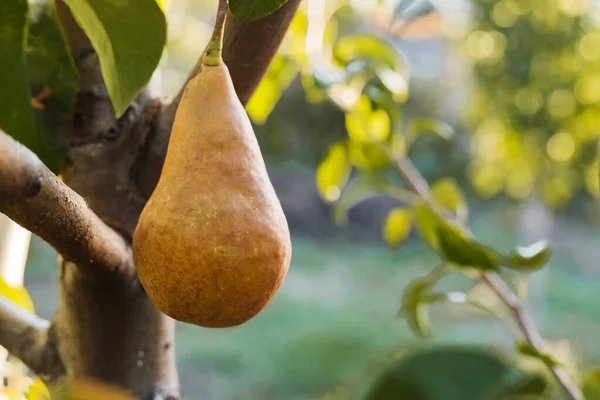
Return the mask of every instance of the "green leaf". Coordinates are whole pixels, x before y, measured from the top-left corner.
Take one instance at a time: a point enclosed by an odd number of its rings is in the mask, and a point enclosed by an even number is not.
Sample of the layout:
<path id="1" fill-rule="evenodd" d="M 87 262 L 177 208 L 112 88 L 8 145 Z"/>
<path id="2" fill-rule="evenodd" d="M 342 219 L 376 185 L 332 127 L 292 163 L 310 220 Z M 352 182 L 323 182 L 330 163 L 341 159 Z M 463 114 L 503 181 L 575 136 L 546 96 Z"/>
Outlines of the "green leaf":
<path id="1" fill-rule="evenodd" d="M 90 39 L 99 57 L 103 77 L 118 118 L 122 115 L 133 100 L 148 83 L 160 60 L 166 40 L 166 22 L 164 14 L 155 0 L 65 0 L 79 24 Z"/>
<path id="2" fill-rule="evenodd" d="M 548 381 L 542 376 L 538 374 L 531 374 L 529 375 L 524 375 L 513 381 L 507 383 L 494 392 L 489 398 L 491 400 L 516 400 L 520 399 L 525 400 L 541 400 L 548 397 L 544 396 L 549 386 Z"/>
<path id="3" fill-rule="evenodd" d="M 401 190 L 383 175 L 379 173 L 375 173 L 363 172 L 357 176 L 344 188 L 338 201 L 334 204 L 333 211 L 334 219 L 338 224 L 343 225 L 347 220 L 347 214 L 350 209 L 362 201 L 370 197 L 380 194 L 386 194 L 392 196 L 402 197 Z"/>
<path id="4" fill-rule="evenodd" d="M 394 70 L 401 68 L 404 64 L 400 54 L 394 46 L 383 39 L 371 34 L 358 33 L 344 37 L 337 41 L 334 47 L 334 57 L 344 64 L 347 64 L 354 60 L 360 59 L 368 62 L 371 61 L 377 64 L 384 65 Z"/>
<path id="5" fill-rule="evenodd" d="M 498 266 L 495 253 L 491 250 L 467 236 L 460 227 L 444 218 L 432 210 L 430 206 L 423 202 L 421 202 L 415 205 L 417 227 L 425 243 L 438 253 L 445 260 L 459 266 L 466 266 L 481 270 L 495 270 Z"/>
<path id="6" fill-rule="evenodd" d="M 374 143 L 365 143 L 350 141 L 348 144 L 349 154 L 350 160 L 354 166 L 363 171 L 378 171 L 387 168 L 392 163 L 387 153 L 376 144 Z"/>
<path id="7" fill-rule="evenodd" d="M 0 5 L 0 32 L 2 43 L 0 47 L 0 129 L 10 135 L 36 153 L 39 149 L 39 138 L 33 112 L 26 67 L 25 48 L 28 26 L 27 27 L 28 9 L 27 0 L 1 0 Z"/>
<path id="8" fill-rule="evenodd" d="M 73 113 L 76 93 L 78 86 L 78 77 L 57 21 L 53 2 L 32 3 L 29 7 L 29 25 L 25 23 L 27 16 L 27 2 L 16 0 L 9 0 L 0 4 L 0 30 L 3 34 L 3 43 L 0 47 L 0 128 L 34 152 L 53 172 L 58 173 L 62 167 L 69 137 L 58 137 L 59 124 L 64 121 L 69 121 Z M 23 51 L 25 40 L 27 44 L 27 52 Z"/>
<path id="9" fill-rule="evenodd" d="M 415 335 L 425 338 L 430 336 L 430 331 L 428 317 L 428 304 L 433 299 L 429 298 L 430 290 L 445 276 L 452 272 L 447 266 L 443 265 L 436 268 L 426 275 L 415 279 L 408 284 L 403 293 L 402 300 L 402 305 L 400 311 L 400 315 L 406 319 L 409 326 Z"/>
<path id="10" fill-rule="evenodd" d="M 346 146 L 342 143 L 335 143 L 330 146 L 328 155 L 321 163 L 317 169 L 316 176 L 317 187 L 323 199 L 329 202 L 333 202 L 339 199 L 343 187 L 348 180 L 351 170 L 351 166 L 348 158 Z"/>
<path id="11" fill-rule="evenodd" d="M 466 211 L 466 201 L 463 192 L 454 179 L 450 178 L 443 178 L 436 181 L 431 187 L 431 195 L 436 204 L 456 215 L 464 215 Z"/>
<path id="12" fill-rule="evenodd" d="M 507 256 L 502 256 L 499 262 L 509 268 L 521 271 L 531 271 L 540 269 L 548 262 L 552 254 L 552 250 L 549 246 L 548 241 L 542 240 L 531 245 L 523 247 L 518 247 Z"/>
<path id="13" fill-rule="evenodd" d="M 411 231 L 412 223 L 412 214 L 410 210 L 405 208 L 395 208 L 388 214 L 384 223 L 383 232 L 383 237 L 386 243 L 390 246 L 396 247 L 403 243 L 408 237 Z"/>
<path id="14" fill-rule="evenodd" d="M 262 18 L 276 11 L 284 5 L 288 0 L 229 0 L 229 8 L 231 13 L 237 18 L 250 21 Z"/>
<path id="15" fill-rule="evenodd" d="M 289 86 L 297 75 L 298 71 L 297 67 L 290 57 L 278 55 L 274 59 L 270 65 L 268 70 L 250 99 L 246 107 L 246 110 L 253 121 L 258 124 L 264 124 L 276 105 L 282 94 Z"/>
<path id="16" fill-rule="evenodd" d="M 40 158 L 53 172 L 57 173 L 62 169 L 70 137 L 59 136 L 63 131 L 65 120 L 68 125 L 72 120 L 75 107 L 76 94 L 79 87 L 79 77 L 60 28 L 53 2 L 43 2 L 30 4 L 30 23 L 28 39 L 27 66 L 30 87 L 33 94 L 33 101 L 36 117 L 39 123 L 39 141 L 42 147 L 37 153 Z"/>
<path id="17" fill-rule="evenodd" d="M 600 368 L 595 367 L 587 370 L 583 378 L 582 383 L 582 389 L 586 400 L 591 400 L 600 399 Z"/>
<path id="18" fill-rule="evenodd" d="M 516 341 L 516 348 L 519 353 L 526 356 L 539 359 L 541 361 L 545 364 L 549 366 L 555 367 L 560 365 L 559 361 L 555 357 L 550 354 L 544 353 L 539 351 L 536 347 L 531 344 L 527 342 L 521 341 Z"/>
<path id="19" fill-rule="evenodd" d="M 437 229 L 440 253 L 446 261 L 462 266 L 466 266 L 481 270 L 495 270 L 498 266 L 494 252 L 470 238 L 466 236 L 458 226 L 439 217 Z"/>
<path id="20" fill-rule="evenodd" d="M 487 399 L 500 387 L 510 381 L 518 378 L 519 374 L 509 363 L 494 352 L 485 349 L 480 346 L 450 345 L 437 345 L 426 347 L 410 352 L 392 365 L 375 381 L 365 400 L 435 400 L 439 399 L 466 400 L 476 400 Z"/>
<path id="21" fill-rule="evenodd" d="M 445 139 L 451 139 L 454 133 L 454 131 L 451 126 L 446 123 L 439 121 L 427 118 L 415 118 L 410 121 L 408 128 L 408 134 L 412 136 L 416 136 L 427 133 L 437 135 Z"/>

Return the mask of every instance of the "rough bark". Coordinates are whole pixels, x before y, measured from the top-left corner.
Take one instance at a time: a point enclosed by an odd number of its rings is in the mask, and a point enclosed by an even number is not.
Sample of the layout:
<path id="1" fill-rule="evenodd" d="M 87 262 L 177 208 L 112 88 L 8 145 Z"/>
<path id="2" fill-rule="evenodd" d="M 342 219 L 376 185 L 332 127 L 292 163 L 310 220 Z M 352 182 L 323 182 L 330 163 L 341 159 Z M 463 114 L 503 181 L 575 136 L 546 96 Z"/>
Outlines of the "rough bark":
<path id="1" fill-rule="evenodd" d="M 178 99 L 164 108 L 159 100 L 152 100 L 146 90 L 139 95 L 121 118 L 116 117 L 103 81 L 97 54 L 62 0 L 56 0 L 57 14 L 80 77 L 74 121 L 63 128 L 72 141 L 62 176 L 64 184 L 29 151 L 4 134 L 0 136 L 0 210 L 53 245 L 61 255 L 58 271 L 60 283 L 59 311 L 51 323 L 7 306 L 0 299 L 0 343 L 25 361 L 46 380 L 53 381 L 63 378 L 88 377 L 125 387 L 141 399 L 178 400 L 180 395 L 174 352 L 174 321 L 158 311 L 148 298 L 138 280 L 132 262 L 130 243 L 140 212 L 158 180 Z M 257 85 L 278 48 L 300 1 L 291 0 L 286 6 L 270 17 L 251 23 L 230 19 L 224 53 L 233 75 L 240 98 L 245 102 Z"/>

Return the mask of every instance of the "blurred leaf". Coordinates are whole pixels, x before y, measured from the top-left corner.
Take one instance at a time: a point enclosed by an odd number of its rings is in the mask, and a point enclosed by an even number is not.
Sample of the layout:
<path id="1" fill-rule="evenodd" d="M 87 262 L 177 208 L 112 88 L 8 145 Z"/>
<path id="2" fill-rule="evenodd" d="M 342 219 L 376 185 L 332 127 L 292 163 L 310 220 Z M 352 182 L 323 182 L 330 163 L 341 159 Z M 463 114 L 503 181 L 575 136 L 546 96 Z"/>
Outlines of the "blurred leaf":
<path id="1" fill-rule="evenodd" d="M 288 56 L 277 55 L 272 62 L 269 67 L 266 74 L 261 81 L 246 106 L 246 110 L 253 121 L 258 124 L 263 124 L 271 113 L 283 93 L 290 85 L 296 76 L 298 72 L 297 66 Z"/>
<path id="2" fill-rule="evenodd" d="M 495 254 L 490 249 L 467 236 L 462 229 L 455 224 L 447 220 L 432 210 L 430 206 L 422 202 L 416 206 L 416 216 L 417 226 L 423 239 L 427 245 L 437 252 L 447 261 L 460 266 L 467 266 L 482 270 L 494 270 L 498 267 Z"/>
<path id="3" fill-rule="evenodd" d="M 366 399 L 371 400 L 479 400 L 487 398 L 502 385 L 517 377 L 517 373 L 508 363 L 493 352 L 482 349 L 481 346 L 437 345 L 416 350 L 403 357 L 376 380 Z"/>
<path id="4" fill-rule="evenodd" d="M 26 66 L 25 49 L 27 34 L 28 5 L 26 0 L 3 0 L 0 4 L 0 26 L 2 34 L 2 44 L 0 48 L 0 129 L 10 135 L 36 153 L 39 151 L 38 140 L 38 134 L 33 113 Z"/>
<path id="5" fill-rule="evenodd" d="M 22 308 L 28 311 L 34 312 L 34 305 L 32 300 L 27 290 L 22 286 L 18 287 L 14 287 L 7 284 L 4 280 L 0 278 L 0 294 L 13 302 Z"/>
<path id="6" fill-rule="evenodd" d="M 102 74 L 117 116 L 121 116 L 140 92 L 148 83 L 161 58 L 166 39 L 166 21 L 162 10 L 154 0 L 65 0 L 79 24 L 88 36 L 99 56 Z"/>
<path id="7" fill-rule="evenodd" d="M 430 332 L 428 316 L 428 303 L 427 298 L 430 294 L 430 290 L 445 276 L 452 272 L 445 264 L 436 268 L 426 275 L 421 277 L 416 278 L 408 284 L 403 293 L 402 300 L 402 305 L 400 311 L 400 315 L 406 319 L 409 326 L 415 335 L 425 338 L 430 337 Z"/>
<path id="8" fill-rule="evenodd" d="M 348 210 L 367 198 L 380 194 L 386 194 L 392 196 L 402 197 L 401 189 L 391 182 L 383 175 L 379 173 L 375 173 L 363 172 L 350 181 L 350 182 L 343 190 L 338 200 L 333 207 L 334 220 L 339 224 L 346 223 Z"/>
<path id="9" fill-rule="evenodd" d="M 375 171 L 384 169 L 390 165 L 391 161 L 387 153 L 376 144 L 374 143 L 361 143 L 353 141 L 348 142 L 350 162 L 359 169 L 365 171 Z"/>
<path id="10" fill-rule="evenodd" d="M 407 101 L 409 95 L 408 84 L 407 80 L 403 74 L 396 70 L 386 67 L 382 67 L 377 69 L 376 74 L 379 79 L 384 86 L 389 90 L 392 95 L 394 101 L 399 103 L 403 103 Z"/>
<path id="11" fill-rule="evenodd" d="M 421 201 L 414 206 L 416 220 L 416 225 L 423 241 L 433 250 L 437 251 L 439 247 L 439 241 L 437 231 L 437 221 L 438 219 L 434 211 L 425 203 Z"/>
<path id="12" fill-rule="evenodd" d="M 460 216 L 466 214 L 466 206 L 467 204 L 463 192 L 454 179 L 450 178 L 443 178 L 436 181 L 431 187 L 431 195 L 435 203 L 456 215 Z"/>
<path id="13" fill-rule="evenodd" d="M 43 381 L 38 377 L 36 377 L 31 385 L 28 387 L 26 395 L 27 400 L 51 400 L 51 396 L 49 391 L 47 387 Z"/>
<path id="14" fill-rule="evenodd" d="M 556 359 L 556 358 L 550 354 L 540 352 L 536 347 L 531 344 L 527 342 L 521 341 L 517 341 L 516 344 L 517 351 L 521 354 L 529 357 L 536 358 L 543 362 L 544 364 L 555 367 L 561 364 Z"/>
<path id="15" fill-rule="evenodd" d="M 391 211 L 388 214 L 385 221 L 383 231 L 383 236 L 385 241 L 389 246 L 396 247 L 403 243 L 408 237 L 411 231 L 412 223 L 412 214 L 410 210 L 405 208 L 396 208 Z"/>
<path id="16" fill-rule="evenodd" d="M 53 400 L 132 400 L 136 399 L 132 395 L 121 388 L 103 383 L 87 378 L 79 378 L 59 387 L 56 387 L 51 390 Z"/>
<path id="17" fill-rule="evenodd" d="M 352 394 L 350 388 L 346 386 L 339 386 L 328 391 L 324 394 L 316 397 L 311 398 L 310 400 L 349 400 L 352 398 Z"/>
<path id="18" fill-rule="evenodd" d="M 348 180 L 351 170 L 351 166 L 348 157 L 346 146 L 342 143 L 335 143 L 330 146 L 328 155 L 321 163 L 317 169 L 316 175 L 317 187 L 323 199 L 329 202 L 333 202 L 339 199 L 342 189 Z"/>
<path id="19" fill-rule="evenodd" d="M 408 135 L 415 136 L 427 133 L 430 134 L 434 134 L 448 140 L 452 138 L 454 132 L 451 126 L 445 123 L 440 121 L 427 118 L 415 118 L 410 121 L 408 127 Z"/>
<path id="20" fill-rule="evenodd" d="M 252 21 L 265 17 L 281 8 L 288 0 L 229 0 L 229 7 L 231 14 L 240 19 Z"/>
<path id="21" fill-rule="evenodd" d="M 496 391 L 490 396 L 490 400 L 534 400 L 538 399 L 541 400 L 546 397 L 539 397 L 545 394 L 549 386 L 548 381 L 543 376 L 536 374 L 532 374 L 530 375 L 525 375 L 515 380 L 504 385 Z"/>
<path id="22" fill-rule="evenodd" d="M 586 400 L 593 400 L 600 399 L 600 368 L 595 367 L 588 369 L 583 378 L 582 383 L 582 388 L 584 396 Z"/>
<path id="23" fill-rule="evenodd" d="M 546 265 L 552 254 L 552 250 L 549 246 L 548 241 L 542 240 L 531 245 L 523 247 L 518 247 L 507 256 L 502 256 L 500 262 L 510 268 L 521 271 L 530 271 L 539 269 Z"/>
<path id="24" fill-rule="evenodd" d="M 359 33 L 344 37 L 337 41 L 334 46 L 334 57 L 341 61 L 343 64 L 347 64 L 354 60 L 360 59 L 369 62 L 373 62 L 385 65 L 393 70 L 397 69 L 403 65 L 400 54 L 394 46 L 383 39 L 374 35 L 370 34 Z"/>
<path id="25" fill-rule="evenodd" d="M 482 270 L 493 270 L 497 269 L 497 264 L 494 253 L 484 246 L 466 236 L 464 232 L 458 226 L 439 217 L 437 226 L 437 230 L 440 252 L 443 257 L 448 261 L 458 265 L 471 267 Z"/>
<path id="26" fill-rule="evenodd" d="M 389 117 L 385 110 L 380 109 L 372 111 L 368 110 L 361 112 L 350 112 L 346 113 L 346 129 L 351 140 L 360 143 L 367 143 L 373 141 L 384 141 L 389 137 L 391 130 L 391 122 Z"/>

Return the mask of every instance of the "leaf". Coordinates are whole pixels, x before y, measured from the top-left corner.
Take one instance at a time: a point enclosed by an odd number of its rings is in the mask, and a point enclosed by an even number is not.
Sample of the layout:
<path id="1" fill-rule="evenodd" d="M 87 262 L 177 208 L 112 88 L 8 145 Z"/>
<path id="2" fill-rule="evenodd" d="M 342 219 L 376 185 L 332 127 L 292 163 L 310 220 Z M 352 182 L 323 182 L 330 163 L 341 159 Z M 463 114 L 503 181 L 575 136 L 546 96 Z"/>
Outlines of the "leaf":
<path id="1" fill-rule="evenodd" d="M 437 251 L 439 247 L 439 241 L 437 233 L 437 218 L 435 213 L 428 205 L 421 201 L 415 204 L 414 207 L 416 219 L 416 225 L 422 239 L 432 250 Z"/>
<path id="2" fill-rule="evenodd" d="M 229 8 L 231 13 L 237 18 L 250 21 L 262 18 L 276 11 L 284 5 L 288 0 L 229 0 Z"/>
<path id="3" fill-rule="evenodd" d="M 346 146 L 342 143 L 335 143 L 330 146 L 328 155 L 321 163 L 317 169 L 316 176 L 317 187 L 323 199 L 329 202 L 333 202 L 339 199 L 343 187 L 348 180 L 351 170 L 351 166 L 348 158 Z"/>
<path id="4" fill-rule="evenodd" d="M 59 173 L 62 168 L 70 138 L 58 135 L 65 131 L 63 123 L 71 123 L 74 114 L 76 95 L 79 88 L 79 79 L 77 71 L 66 44 L 58 22 L 53 2 L 35 2 L 30 5 L 30 22 L 27 49 L 27 67 L 30 88 L 33 95 L 32 102 L 38 123 L 38 142 L 40 147 L 36 152 L 38 156 L 53 172 Z"/>
<path id="5" fill-rule="evenodd" d="M 335 57 L 344 64 L 348 64 L 352 61 L 359 59 L 369 62 L 370 61 L 380 65 L 384 65 L 394 70 L 401 68 L 404 64 L 400 53 L 393 45 L 381 38 L 371 34 L 360 33 L 344 37 L 338 40 L 333 49 Z"/>
<path id="6" fill-rule="evenodd" d="M 591 400 L 600 399 L 600 368 L 595 367 L 587 370 L 583 378 L 582 383 L 582 389 L 586 400 Z"/>
<path id="7" fill-rule="evenodd" d="M 436 268 L 426 275 L 415 279 L 408 284 L 403 293 L 402 300 L 402 305 L 400 311 L 400 315 L 406 319 L 409 326 L 415 335 L 425 338 L 430 337 L 430 331 L 428 317 L 428 302 L 427 298 L 431 289 L 445 276 L 452 272 L 447 266 L 443 265 Z"/>
<path id="8" fill-rule="evenodd" d="M 32 300 L 27 290 L 23 286 L 15 287 L 8 284 L 0 278 L 0 294 L 10 300 L 14 303 L 27 311 L 34 312 L 34 305 Z"/>
<path id="9" fill-rule="evenodd" d="M 408 134 L 412 136 L 417 136 L 425 133 L 434 134 L 448 140 L 452 138 L 454 132 L 451 126 L 443 122 L 427 118 L 415 118 L 410 121 L 408 128 Z"/>
<path id="10" fill-rule="evenodd" d="M 412 215 L 411 211 L 405 208 L 395 208 L 387 215 L 383 229 L 383 237 L 386 243 L 390 246 L 396 247 L 403 243 L 408 237 L 411 231 L 412 223 Z"/>
<path id="11" fill-rule="evenodd" d="M 365 400 L 414 400 L 437 399 L 476 400 L 486 399 L 500 387 L 508 381 L 517 379 L 519 375 L 509 363 L 494 352 L 484 349 L 480 346 L 452 345 L 436 345 L 422 348 L 412 351 L 390 366 L 374 383 Z"/>
<path id="12" fill-rule="evenodd" d="M 363 143 L 352 141 L 348 143 L 349 155 L 351 163 L 362 171 L 376 171 L 384 169 L 390 165 L 391 161 L 387 153 L 376 144 L 374 143 Z"/>
<path id="13" fill-rule="evenodd" d="M 297 67 L 289 57 L 279 55 L 274 58 L 266 74 L 261 81 L 246 106 L 246 110 L 253 121 L 258 124 L 264 124 L 276 105 L 282 94 L 290 85 L 298 73 Z"/>
<path id="14" fill-rule="evenodd" d="M 27 74 L 25 51 L 25 46 L 28 28 L 27 24 L 28 10 L 27 0 L 1 0 L 0 5 L 0 34 L 2 38 L 2 45 L 0 45 L 0 128 L 5 132 L 33 151 L 37 153 L 39 149 L 38 142 L 38 134 L 33 112 Z"/>
<path id="15" fill-rule="evenodd" d="M 417 226 L 423 239 L 427 245 L 440 254 L 444 260 L 459 266 L 466 266 L 481 270 L 495 270 L 498 266 L 495 253 L 486 247 L 467 236 L 460 227 L 442 217 L 434 211 L 425 202 L 421 202 L 415 205 Z"/>
<path id="16" fill-rule="evenodd" d="M 102 74 L 117 116 L 121 116 L 133 100 L 148 83 L 160 60 L 166 40 L 166 21 L 163 13 L 155 0 L 65 0 L 77 21 L 89 38 L 99 56 Z"/>
<path id="17" fill-rule="evenodd" d="M 400 189 L 390 181 L 383 175 L 379 173 L 375 173 L 363 172 L 357 176 L 344 188 L 338 200 L 334 205 L 333 209 L 334 219 L 337 223 L 342 225 L 346 222 L 348 210 L 367 198 L 380 194 L 387 194 L 393 197 Z"/>
<path id="18" fill-rule="evenodd" d="M 38 377 L 36 377 L 31 385 L 29 385 L 26 395 L 27 400 L 51 400 L 50 393 L 47 387 L 43 381 Z"/>
<path id="19" fill-rule="evenodd" d="M 548 241 L 542 240 L 531 245 L 523 247 L 518 247 L 507 256 L 502 256 L 499 262 L 509 268 L 521 271 L 531 271 L 540 269 L 548 262 L 552 254 L 552 250 L 549 246 Z"/>
<path id="20" fill-rule="evenodd" d="M 528 375 L 524 375 L 513 381 L 507 383 L 494 392 L 490 397 L 490 400 L 516 400 L 520 399 L 525 400 L 531 400 L 542 399 L 546 397 L 538 397 L 545 395 L 546 392 L 549 386 L 548 381 L 542 376 L 538 374 L 532 374 Z"/>
<path id="21" fill-rule="evenodd" d="M 555 357 L 550 354 L 540 352 L 536 347 L 531 344 L 527 342 L 521 341 L 516 341 L 516 348 L 519 353 L 526 356 L 539 359 L 541 361 L 545 364 L 549 366 L 555 367 L 560 365 L 559 361 Z"/>
<path id="22" fill-rule="evenodd" d="M 462 215 L 466 213 L 466 202 L 464 194 L 454 179 L 450 178 L 443 178 L 436 181 L 431 187 L 431 195 L 436 204 L 456 215 Z"/>

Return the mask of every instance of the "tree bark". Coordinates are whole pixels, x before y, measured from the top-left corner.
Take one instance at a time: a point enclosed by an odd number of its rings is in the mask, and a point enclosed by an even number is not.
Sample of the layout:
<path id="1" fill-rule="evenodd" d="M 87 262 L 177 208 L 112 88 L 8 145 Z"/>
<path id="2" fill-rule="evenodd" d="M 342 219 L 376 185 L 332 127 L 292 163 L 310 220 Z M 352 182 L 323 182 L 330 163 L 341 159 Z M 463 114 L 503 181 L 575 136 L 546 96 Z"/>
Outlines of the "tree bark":
<path id="1" fill-rule="evenodd" d="M 0 211 L 54 246 L 61 255 L 58 266 L 59 284 L 59 311 L 51 323 L 28 313 L 20 313 L 0 301 L 0 342 L 49 382 L 75 378 L 92 378 L 126 388 L 138 398 L 145 400 L 177 400 L 181 398 L 174 354 L 174 321 L 160 312 L 150 301 L 136 276 L 131 253 L 131 240 L 139 216 L 160 175 L 173 118 L 179 102 L 178 98 L 166 106 L 143 90 L 120 119 L 116 117 L 102 77 L 98 57 L 89 41 L 62 0 L 56 0 L 56 9 L 62 29 L 79 74 L 79 88 L 74 119 L 64 131 L 71 133 L 71 145 L 62 175 L 64 183 L 53 174 L 28 150 L 5 135 L 0 135 Z M 270 64 L 301 0 L 290 0 L 288 4 L 271 16 L 251 23 L 231 19 L 228 28 L 229 41 L 224 50 L 240 97 L 244 103 L 248 99 Z"/>

